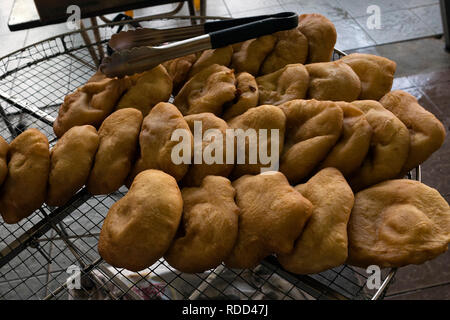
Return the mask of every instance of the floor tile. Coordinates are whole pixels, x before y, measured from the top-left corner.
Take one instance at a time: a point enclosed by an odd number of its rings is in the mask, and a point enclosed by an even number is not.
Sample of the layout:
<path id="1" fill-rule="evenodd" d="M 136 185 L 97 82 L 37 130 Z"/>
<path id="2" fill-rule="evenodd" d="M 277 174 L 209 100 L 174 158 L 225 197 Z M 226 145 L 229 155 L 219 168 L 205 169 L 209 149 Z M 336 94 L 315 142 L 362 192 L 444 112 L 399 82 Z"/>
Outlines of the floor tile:
<path id="1" fill-rule="evenodd" d="M 210 16 L 230 16 L 230 13 L 223 0 L 214 0 L 212 1 L 210 0 L 205 2 L 207 3 L 206 7 L 206 14 Z"/>
<path id="2" fill-rule="evenodd" d="M 397 63 L 396 77 L 409 76 L 424 73 L 428 73 L 432 71 L 445 70 L 450 67 L 450 54 L 444 50 L 445 46 L 444 40 L 431 37 L 429 38 L 419 39 L 397 43 L 393 43 L 365 48 L 361 48 L 349 51 L 349 53 L 356 52 L 374 54 L 389 58 Z"/>
<path id="3" fill-rule="evenodd" d="M 398 77 L 394 78 L 392 89 L 393 90 L 402 90 L 413 87 L 414 86 L 411 82 L 407 76 L 403 76 L 405 77 Z"/>
<path id="4" fill-rule="evenodd" d="M 390 286 L 387 293 L 389 295 L 404 292 L 415 289 L 428 287 L 444 283 L 450 283 L 450 268 L 447 267 L 450 265 L 450 252 L 448 252 L 432 260 L 426 262 L 420 265 L 410 265 L 399 269 L 394 279 L 394 281 Z"/>
<path id="5" fill-rule="evenodd" d="M 259 8 L 254 10 L 248 11 L 240 12 L 233 14 L 233 18 L 237 18 L 249 16 L 263 15 L 279 13 L 279 12 L 283 11 L 282 7 L 280 6 L 275 6 L 277 7 L 273 7 Z"/>
<path id="6" fill-rule="evenodd" d="M 280 3 L 276 0 L 262 0 L 252 1 L 232 0 L 224 0 L 226 5 L 228 9 L 232 15 L 234 17 L 236 13 L 241 12 L 252 11 L 256 11 L 262 8 L 273 7 L 277 7 L 277 5 L 280 9 L 281 7 Z"/>
<path id="7" fill-rule="evenodd" d="M 354 19 L 345 19 L 338 21 L 334 22 L 337 32 L 337 41 L 336 48 L 343 50 L 347 50 L 351 49 L 356 48 L 366 47 L 375 45 L 375 43 L 365 31 L 358 25 Z"/>
<path id="8" fill-rule="evenodd" d="M 422 89 L 426 95 L 430 98 L 433 103 L 439 107 L 439 109 L 445 112 L 447 116 L 450 116 L 450 92 L 449 88 L 450 86 L 448 82 L 444 82 L 424 87 Z"/>
<path id="9" fill-rule="evenodd" d="M 440 70 L 431 72 L 423 73 L 417 74 L 419 75 L 410 76 L 409 79 L 415 86 L 427 86 L 440 83 L 443 82 L 450 82 L 450 67 L 448 68 L 443 68 Z M 450 59 L 450 55 L 449 53 L 449 57 Z"/>
<path id="10" fill-rule="evenodd" d="M 356 19 L 362 28 L 375 40 L 377 44 L 382 44 L 429 36 L 434 35 L 434 32 L 427 26 L 414 14 L 408 10 L 397 10 L 399 11 L 388 12 L 382 15 L 381 20 L 381 29 L 369 29 L 367 26 L 367 20 L 364 16 Z"/>
<path id="11" fill-rule="evenodd" d="M 359 1 L 351 0 L 338 0 L 341 5 L 351 14 L 351 16 L 355 18 L 369 15 L 370 13 L 367 12 L 368 7 L 372 5 L 376 5 L 380 7 L 381 15 L 391 11 L 399 10 L 403 8 L 403 4 L 401 1 L 385 0 L 357 0 Z"/>
<path id="12" fill-rule="evenodd" d="M 432 4 L 438 4 L 439 2 L 439 0 L 402 0 L 404 9 L 405 8 L 412 8 L 429 5 Z"/>
<path id="13" fill-rule="evenodd" d="M 351 18 L 350 15 L 344 7 L 336 0 L 303 0 L 299 2 L 302 8 L 302 13 L 317 13 L 321 14 L 325 16 L 332 21 L 337 21 L 339 20 Z"/>
<path id="14" fill-rule="evenodd" d="M 24 45 L 26 37 L 28 30 L 23 30 L 25 31 L 18 31 L 13 33 L 0 35 L 0 43 L 4 44 L 2 45 L 0 47 L 0 57 L 2 57 L 14 51 L 21 49 Z"/>
<path id="15" fill-rule="evenodd" d="M 450 300 L 450 284 L 424 289 L 415 291 L 398 295 L 388 296 L 384 299 L 391 300 Z"/>
<path id="16" fill-rule="evenodd" d="M 419 7 L 410 10 L 415 14 L 431 29 L 432 29 L 435 34 L 443 34 L 443 29 L 441 15 L 440 8 L 439 4 L 435 4 L 435 5 Z"/>
<path id="17" fill-rule="evenodd" d="M 35 28 L 29 29 L 25 44 L 25 45 L 29 45 L 46 39 L 52 37 L 56 36 L 60 34 L 72 31 L 67 27 L 66 23 L 61 23 L 59 24 L 46 26 Z"/>

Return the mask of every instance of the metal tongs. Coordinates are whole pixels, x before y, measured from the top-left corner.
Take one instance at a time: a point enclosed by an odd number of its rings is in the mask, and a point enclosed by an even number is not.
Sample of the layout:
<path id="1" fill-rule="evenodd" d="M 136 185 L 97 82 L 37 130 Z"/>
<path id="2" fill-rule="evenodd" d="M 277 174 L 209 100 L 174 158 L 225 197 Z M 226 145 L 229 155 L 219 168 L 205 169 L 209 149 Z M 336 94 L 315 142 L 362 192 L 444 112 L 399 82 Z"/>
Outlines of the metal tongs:
<path id="1" fill-rule="evenodd" d="M 209 22 L 197 26 L 158 30 L 144 28 L 131 31 L 120 32 L 110 38 L 109 45 L 114 51 L 112 55 L 104 59 L 100 67 L 101 71 L 109 77 L 123 77 L 148 70 L 165 61 L 200 51 L 222 47 L 276 32 L 296 28 L 298 24 L 298 15 L 293 12 L 284 12 L 272 15 L 265 15 Z M 168 44 L 161 44 L 171 41 L 175 41 Z"/>

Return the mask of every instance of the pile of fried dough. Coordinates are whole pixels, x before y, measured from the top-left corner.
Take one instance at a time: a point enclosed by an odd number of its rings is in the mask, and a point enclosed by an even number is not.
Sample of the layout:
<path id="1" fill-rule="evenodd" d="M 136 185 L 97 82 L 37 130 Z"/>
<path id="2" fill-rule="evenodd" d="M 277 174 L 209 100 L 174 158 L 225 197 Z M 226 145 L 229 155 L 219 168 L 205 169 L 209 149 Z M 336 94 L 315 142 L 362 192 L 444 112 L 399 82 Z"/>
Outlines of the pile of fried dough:
<path id="1" fill-rule="evenodd" d="M 111 265 L 137 271 L 147 268 L 163 256 L 175 269 L 190 273 L 202 272 L 224 263 L 231 268 L 252 268 L 269 255 L 275 255 L 286 270 L 299 274 L 317 273 L 345 263 L 360 266 L 400 267 L 409 264 L 420 264 L 445 252 L 450 241 L 450 207 L 438 191 L 417 181 L 402 179 L 408 172 L 422 163 L 441 147 L 445 138 L 445 129 L 440 121 L 420 105 L 416 98 L 404 91 L 391 91 L 396 66 L 395 62 L 379 56 L 355 53 L 331 62 L 337 35 L 333 24 L 321 14 L 300 15 L 298 28 L 171 60 L 148 71 L 125 78 L 109 78 L 98 72 L 84 85 L 65 97 L 53 127 L 58 140 L 51 150 L 46 136 L 34 128 L 24 131 L 9 144 L 0 136 L 0 212 L 6 224 L 18 223 L 43 205 L 60 206 L 66 204 L 84 185 L 92 195 L 105 195 L 116 191 L 124 185 L 129 187 L 128 193 L 111 207 L 103 224 L 98 246 L 100 255 Z M 171 159 L 172 150 L 179 143 L 171 139 L 174 130 L 184 129 L 192 136 L 197 122 L 202 122 L 202 134 L 212 128 L 224 133 L 228 129 L 278 129 L 279 171 L 260 172 L 267 165 L 263 162 L 230 164 L 224 151 L 222 163 L 176 164 Z M 255 141 L 269 151 L 273 139 Z M 208 148 L 211 141 L 202 142 L 201 148 Z"/>

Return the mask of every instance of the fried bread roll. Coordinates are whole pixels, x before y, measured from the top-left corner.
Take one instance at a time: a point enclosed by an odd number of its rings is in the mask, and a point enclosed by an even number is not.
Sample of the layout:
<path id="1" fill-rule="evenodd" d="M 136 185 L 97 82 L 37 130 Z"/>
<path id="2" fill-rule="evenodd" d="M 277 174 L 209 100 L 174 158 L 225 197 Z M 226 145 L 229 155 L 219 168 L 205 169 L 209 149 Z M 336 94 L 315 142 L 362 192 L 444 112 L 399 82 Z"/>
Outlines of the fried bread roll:
<path id="1" fill-rule="evenodd" d="M 206 112 L 210 112 L 220 116 L 224 104 L 231 101 L 235 98 L 236 91 L 235 82 L 235 77 L 233 71 L 224 66 L 214 64 L 200 71 L 186 83 L 174 99 L 174 103 L 184 115 L 194 114 Z"/>
<path id="2" fill-rule="evenodd" d="M 173 86 L 171 77 L 167 72 L 164 66 L 160 64 L 156 67 L 150 70 L 144 72 L 136 76 L 134 84 L 131 87 L 121 98 L 116 109 L 117 110 L 125 108 L 134 108 L 140 110 L 145 117 L 149 112 L 157 103 L 168 101 L 172 92 Z"/>
<path id="3" fill-rule="evenodd" d="M 386 181 L 361 191 L 355 195 L 355 203 L 350 218 L 348 227 L 349 245 L 349 252 L 348 263 L 355 266 L 366 267 L 370 265 L 377 265 L 382 268 L 389 267 L 399 267 L 409 264 L 419 264 L 434 258 L 447 250 L 450 239 L 450 209 L 448 204 L 438 191 L 417 181 L 401 179 Z"/>
<path id="4" fill-rule="evenodd" d="M 361 82 L 361 91 L 359 97 L 362 100 L 378 100 L 391 90 L 396 69 L 396 63 L 393 61 L 383 57 L 369 54 L 354 53 L 343 57 L 340 60 L 349 65 L 358 76 Z"/>
<path id="5" fill-rule="evenodd" d="M 238 220 L 239 210 L 234 201 L 235 191 L 228 179 L 216 176 L 208 176 L 202 182 L 201 186 L 197 188 L 182 188 L 183 206 L 183 215 L 179 232 L 168 251 L 164 257 L 171 266 L 182 272 L 193 273 L 199 273 L 217 267 L 230 253 L 235 243 L 238 232 Z"/>
<path id="6" fill-rule="evenodd" d="M 45 135 L 35 128 L 31 128 L 26 130 L 14 139 L 9 146 L 8 159 L 8 174 L 0 190 L 0 212 L 5 223 L 11 224 L 16 223 L 32 214 L 36 210 L 44 203 L 46 194 L 50 163 L 49 143 Z"/>
<path id="7" fill-rule="evenodd" d="M 331 60 L 337 38 L 337 33 L 334 24 L 323 15 L 312 13 L 314 14 L 303 14 L 299 16 L 299 21 L 298 28 L 306 37 L 308 41 L 308 48 L 309 50 L 307 62 L 310 63 L 329 62 Z"/>
<path id="8" fill-rule="evenodd" d="M 95 157 L 94 163 L 88 179 L 87 186 L 90 193 L 95 195 L 112 193 L 117 190 L 124 184 L 127 177 L 137 156 L 137 150 L 139 135 L 143 118 L 142 114 L 139 110 L 132 108 L 124 108 L 126 109 L 117 110 L 105 119 L 98 132 L 99 138 L 99 147 Z"/>
<path id="9" fill-rule="evenodd" d="M 302 99 L 306 97 L 309 84 L 309 76 L 305 67 L 301 64 L 291 64 L 293 65 L 288 65 L 281 69 L 275 72 L 256 78 L 259 90 L 259 104 L 279 105 L 285 102 L 297 99 Z"/>
<path id="10" fill-rule="evenodd" d="M 306 68 L 309 74 L 310 81 L 307 95 L 309 99 L 339 101 L 344 101 L 351 102 L 355 100 L 359 97 L 361 90 L 361 82 L 359 79 L 357 74 L 346 64 L 341 61 L 333 61 L 335 62 L 317 63 L 306 65 Z"/>
<path id="11" fill-rule="evenodd" d="M 50 172 L 48 182 L 48 190 L 46 199 L 46 203 L 51 206 L 60 206 L 66 203 L 87 181 L 95 156 L 99 143 L 99 137 L 95 128 L 89 125 L 73 127 L 66 132 L 57 142 L 50 152 Z"/>
<path id="12" fill-rule="evenodd" d="M 369 186 L 385 180 L 394 178 L 400 173 L 407 159 L 410 140 L 408 130 L 404 124 L 393 114 L 379 103 L 371 100 L 354 101 L 352 104 L 362 110 L 373 131 L 371 143 L 368 154 L 362 165 L 348 181 L 353 190 L 357 191 Z"/>
<path id="13" fill-rule="evenodd" d="M 329 101 L 305 100 L 293 100 L 280 106 L 286 116 L 286 136 L 285 145 L 281 156 L 280 167 L 280 171 L 285 174 L 288 180 L 292 183 L 298 183 L 308 176 L 317 165 L 321 162 L 336 143 L 340 137 L 343 123 L 343 111 L 336 103 Z"/>
<path id="14" fill-rule="evenodd" d="M 238 238 L 230 255 L 224 260 L 227 266 L 233 268 L 253 268 L 263 259 L 270 254 L 287 254 L 293 250 L 294 244 L 301 232 L 312 211 L 312 204 L 291 186 L 282 173 L 273 171 L 254 176 L 246 175 L 233 182 L 233 186 L 236 190 L 236 203 L 240 209 Z"/>
<path id="15" fill-rule="evenodd" d="M 408 93 L 400 90 L 396 90 L 385 95 L 379 102 L 396 116 L 405 124 L 409 131 L 410 140 L 408 157 L 401 170 L 401 174 L 405 174 L 422 163 L 434 152 L 442 146 L 446 135 L 444 126 L 434 115 L 426 110 L 420 105 L 415 97 Z"/>
<path id="16" fill-rule="evenodd" d="M 348 252 L 348 248 L 347 225 L 354 202 L 354 196 L 350 187 L 340 172 L 334 168 L 325 168 L 312 177 L 307 183 L 297 186 L 294 188 L 313 204 L 312 214 L 296 243 L 294 249 L 290 254 L 278 255 L 278 260 L 285 269 L 296 274 L 309 274 L 318 273 L 333 268 L 342 264 L 347 260 Z"/>
<path id="17" fill-rule="evenodd" d="M 111 206 L 102 227 L 98 244 L 98 252 L 106 262 L 115 267 L 124 268 L 136 272 L 150 266 L 163 256 L 168 249 L 174 237 L 182 215 L 183 203 L 181 193 L 175 180 L 172 176 L 158 170 L 146 170 L 137 175 L 126 195 Z"/>

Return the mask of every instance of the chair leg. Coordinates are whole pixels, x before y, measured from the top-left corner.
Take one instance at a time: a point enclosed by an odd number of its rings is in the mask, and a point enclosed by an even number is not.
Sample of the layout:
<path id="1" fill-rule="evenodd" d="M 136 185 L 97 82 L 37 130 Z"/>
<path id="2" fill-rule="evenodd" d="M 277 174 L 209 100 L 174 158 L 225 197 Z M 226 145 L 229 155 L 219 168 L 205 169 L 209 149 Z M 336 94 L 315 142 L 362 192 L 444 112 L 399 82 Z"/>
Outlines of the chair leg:
<path id="1" fill-rule="evenodd" d="M 206 16 L 207 2 L 206 0 L 200 0 L 200 15 L 202 16 Z M 205 19 L 201 19 L 201 23 L 204 23 L 205 21 Z"/>
<path id="2" fill-rule="evenodd" d="M 192 0 L 187 0 L 188 4 L 189 12 L 191 16 L 195 16 L 196 14 L 195 15 L 194 1 Z M 192 25 L 196 25 L 197 23 L 195 19 L 191 19 L 191 23 Z"/>

